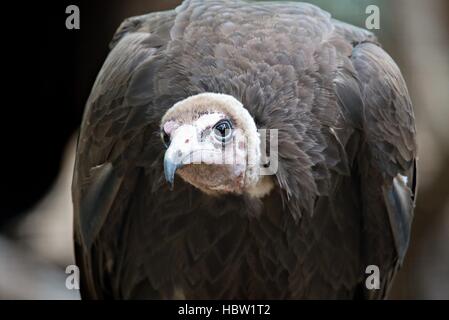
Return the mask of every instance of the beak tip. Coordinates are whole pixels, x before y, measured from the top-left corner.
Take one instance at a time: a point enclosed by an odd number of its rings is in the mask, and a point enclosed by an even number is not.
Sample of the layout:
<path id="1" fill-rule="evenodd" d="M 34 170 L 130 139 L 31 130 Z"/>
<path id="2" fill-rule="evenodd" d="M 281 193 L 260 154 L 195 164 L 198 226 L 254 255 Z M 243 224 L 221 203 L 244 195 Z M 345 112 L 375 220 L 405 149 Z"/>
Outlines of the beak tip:
<path id="1" fill-rule="evenodd" d="M 166 181 L 168 185 L 170 191 L 173 191 L 174 187 L 174 177 L 171 179 L 170 179 L 166 177 Z"/>
<path id="2" fill-rule="evenodd" d="M 172 191 L 174 187 L 174 178 L 176 171 L 179 166 L 178 164 L 171 161 L 166 158 L 165 160 L 164 158 L 164 172 L 166 181 L 168 182 L 170 191 Z"/>

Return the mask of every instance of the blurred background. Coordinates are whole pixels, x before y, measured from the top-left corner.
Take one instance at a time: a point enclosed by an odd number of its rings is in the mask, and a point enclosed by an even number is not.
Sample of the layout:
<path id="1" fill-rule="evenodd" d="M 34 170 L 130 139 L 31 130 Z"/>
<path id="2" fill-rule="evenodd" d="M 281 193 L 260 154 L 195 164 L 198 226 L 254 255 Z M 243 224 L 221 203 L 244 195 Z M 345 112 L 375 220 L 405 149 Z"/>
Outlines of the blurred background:
<path id="1" fill-rule="evenodd" d="M 9 128 L 3 136 L 6 164 L 2 173 L 0 211 L 0 299 L 79 299 L 78 291 L 65 289 L 66 266 L 74 263 L 72 243 L 72 208 L 70 191 L 77 133 L 85 103 L 96 76 L 108 52 L 108 42 L 123 19 L 130 16 L 174 8 L 180 1 L 171 0 L 157 1 L 143 0 L 77 1 L 40 4 L 31 10 L 34 19 L 14 24 L 13 32 L 6 33 L 5 38 L 11 41 L 6 51 L 12 56 L 20 56 L 19 64 L 5 63 L 3 68 L 11 72 L 5 96 L 18 104 L 10 106 L 13 114 L 3 126 Z M 365 12 L 367 5 L 377 5 L 380 10 L 380 30 L 372 30 L 379 38 L 383 46 L 397 62 L 407 82 L 414 106 L 418 136 L 419 158 L 419 190 L 410 246 L 404 265 L 396 278 L 390 299 L 449 299 L 449 1 L 443 0 L 369 0 L 312 0 L 311 2 L 330 12 L 336 18 L 363 27 L 368 16 Z M 70 4 L 78 5 L 81 13 L 81 30 L 66 30 L 65 25 L 65 8 Z"/>

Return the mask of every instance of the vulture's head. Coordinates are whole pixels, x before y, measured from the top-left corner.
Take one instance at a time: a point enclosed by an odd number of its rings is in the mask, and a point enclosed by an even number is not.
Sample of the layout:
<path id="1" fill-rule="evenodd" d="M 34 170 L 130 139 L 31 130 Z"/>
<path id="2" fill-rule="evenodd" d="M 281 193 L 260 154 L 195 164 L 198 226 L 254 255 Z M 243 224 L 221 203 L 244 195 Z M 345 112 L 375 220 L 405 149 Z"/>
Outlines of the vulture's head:
<path id="1" fill-rule="evenodd" d="M 161 123 L 161 136 L 166 148 L 164 159 L 164 171 L 167 182 L 173 186 L 176 173 L 184 180 L 207 194 L 235 193 L 239 194 L 246 193 L 259 197 L 264 195 L 271 189 L 271 185 L 266 178 L 262 179 L 259 175 L 260 157 L 260 140 L 254 120 L 248 112 L 238 100 L 229 95 L 213 93 L 202 93 L 185 99 L 177 103 L 169 109 L 163 117 Z"/>

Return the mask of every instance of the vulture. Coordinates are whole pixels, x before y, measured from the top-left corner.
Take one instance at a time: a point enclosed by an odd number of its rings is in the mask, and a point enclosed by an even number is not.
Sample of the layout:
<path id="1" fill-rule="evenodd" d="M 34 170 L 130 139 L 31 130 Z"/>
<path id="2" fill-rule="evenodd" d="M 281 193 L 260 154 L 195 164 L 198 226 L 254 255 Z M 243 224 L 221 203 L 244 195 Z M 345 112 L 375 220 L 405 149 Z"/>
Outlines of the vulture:
<path id="1" fill-rule="evenodd" d="M 333 19 L 330 14 L 311 4 L 288 2 L 217 1 L 186 0 L 174 10 L 151 13 L 125 19 L 111 41 L 111 50 L 94 84 L 86 105 L 78 142 L 72 189 L 74 209 L 74 239 L 76 263 L 80 270 L 81 298 L 91 299 L 381 299 L 386 297 L 408 247 L 416 192 L 416 149 L 414 115 L 408 91 L 398 66 L 382 48 L 372 32 Z M 370 287 L 368 277 L 375 275 L 377 280 Z M 374 266 L 378 273 L 366 272 Z"/>

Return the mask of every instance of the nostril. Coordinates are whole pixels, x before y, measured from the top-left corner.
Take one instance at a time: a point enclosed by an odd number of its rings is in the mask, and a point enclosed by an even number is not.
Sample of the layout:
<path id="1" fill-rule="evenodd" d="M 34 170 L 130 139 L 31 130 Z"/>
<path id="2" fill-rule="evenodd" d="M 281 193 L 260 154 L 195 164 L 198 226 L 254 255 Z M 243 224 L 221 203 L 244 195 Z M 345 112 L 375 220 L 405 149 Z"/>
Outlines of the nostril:
<path id="1" fill-rule="evenodd" d="M 185 141 L 186 145 L 189 141 L 189 139 L 186 139 Z"/>
<path id="2" fill-rule="evenodd" d="M 178 150 L 176 154 L 177 157 L 180 158 L 181 158 L 183 153 L 181 152 L 183 151 Z"/>

